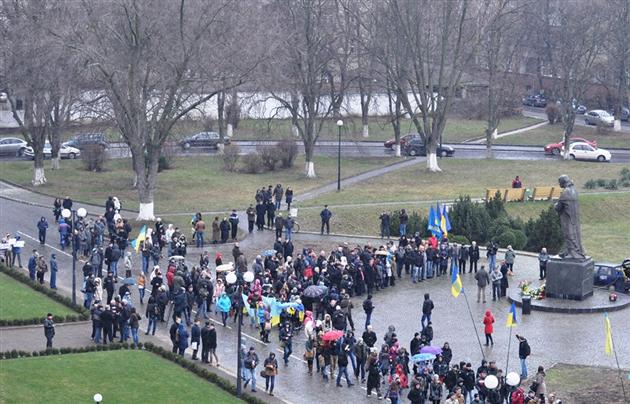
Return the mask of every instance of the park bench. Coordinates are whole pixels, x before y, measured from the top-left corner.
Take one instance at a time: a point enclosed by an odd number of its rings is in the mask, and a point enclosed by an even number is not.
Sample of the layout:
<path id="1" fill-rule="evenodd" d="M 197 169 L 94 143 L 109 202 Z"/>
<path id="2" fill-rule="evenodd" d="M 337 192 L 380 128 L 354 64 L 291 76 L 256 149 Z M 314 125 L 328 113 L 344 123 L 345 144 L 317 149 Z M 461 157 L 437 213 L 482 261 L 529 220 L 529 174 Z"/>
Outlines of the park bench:
<path id="1" fill-rule="evenodd" d="M 540 187 L 535 187 L 532 195 L 530 199 L 533 201 L 542 200 L 554 200 L 559 199 L 560 195 L 562 191 L 562 188 L 558 186 L 544 186 Z"/>
<path id="2" fill-rule="evenodd" d="M 504 197 L 504 201 L 507 202 L 523 202 L 525 199 L 525 191 L 527 191 L 523 188 L 511 188 L 506 190 Z"/>
<path id="3" fill-rule="evenodd" d="M 486 191 L 485 200 L 488 201 L 494 198 L 497 192 L 499 192 L 503 200 L 505 197 L 506 189 L 486 189 Z"/>

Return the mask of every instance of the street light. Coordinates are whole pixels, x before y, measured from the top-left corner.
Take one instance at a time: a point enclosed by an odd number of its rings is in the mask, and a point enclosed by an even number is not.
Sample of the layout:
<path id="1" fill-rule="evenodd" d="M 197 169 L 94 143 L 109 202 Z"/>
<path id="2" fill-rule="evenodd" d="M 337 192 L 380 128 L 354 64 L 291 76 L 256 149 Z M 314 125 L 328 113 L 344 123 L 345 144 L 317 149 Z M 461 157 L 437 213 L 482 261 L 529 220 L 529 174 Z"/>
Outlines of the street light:
<path id="1" fill-rule="evenodd" d="M 240 397 L 242 392 L 242 380 L 241 353 L 242 333 L 241 329 L 243 312 L 243 305 L 242 292 L 244 283 L 251 283 L 254 279 L 254 274 L 248 271 L 242 274 L 241 273 L 229 272 L 226 276 L 226 280 L 228 284 L 232 285 L 236 284 L 237 288 L 236 292 L 237 300 L 237 310 L 236 315 L 238 316 L 237 343 L 237 397 Z"/>
<path id="2" fill-rule="evenodd" d="M 77 210 L 63 209 L 61 213 L 62 217 L 67 220 L 71 219 L 70 227 L 70 231 L 72 251 L 72 300 L 73 304 L 76 304 L 76 254 L 75 237 L 74 233 L 76 225 L 76 217 L 83 218 L 87 217 L 87 210 L 84 208 L 80 208 Z"/>
<path id="3" fill-rule="evenodd" d="M 340 181 L 341 181 L 340 177 L 341 161 L 340 163 L 341 155 L 341 131 L 343 124 L 343 120 L 339 120 L 335 123 L 338 127 L 338 164 L 337 187 L 337 191 L 340 191 Z"/>
<path id="4" fill-rule="evenodd" d="M 96 393 L 95 395 L 94 393 L 93 399 L 95 403 L 99 404 L 101 403 L 103 398 L 101 394 L 100 393 Z"/>

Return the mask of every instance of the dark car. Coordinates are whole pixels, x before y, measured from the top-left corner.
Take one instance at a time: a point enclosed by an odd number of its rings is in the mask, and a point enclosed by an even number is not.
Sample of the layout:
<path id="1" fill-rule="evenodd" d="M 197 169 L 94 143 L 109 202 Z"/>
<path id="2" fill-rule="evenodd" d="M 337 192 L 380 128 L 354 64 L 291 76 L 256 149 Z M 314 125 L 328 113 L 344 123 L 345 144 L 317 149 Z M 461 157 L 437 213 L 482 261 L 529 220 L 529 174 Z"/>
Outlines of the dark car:
<path id="1" fill-rule="evenodd" d="M 613 286 L 617 292 L 625 292 L 630 290 L 630 258 L 626 258 L 622 264 L 604 263 L 595 263 L 594 270 L 594 285 L 606 287 Z"/>
<path id="2" fill-rule="evenodd" d="M 88 146 L 93 145 L 97 145 L 102 147 L 105 149 L 109 147 L 109 144 L 106 140 L 106 136 L 102 133 L 81 133 L 76 135 L 68 141 L 63 143 L 65 146 L 77 148 L 77 149 L 81 150 Z"/>
<path id="3" fill-rule="evenodd" d="M 523 105 L 537 107 L 546 107 L 547 105 L 547 101 L 545 97 L 542 95 L 538 94 L 536 95 L 530 95 L 523 98 L 522 101 Z"/>
<path id="4" fill-rule="evenodd" d="M 426 156 L 426 150 L 425 145 L 422 139 L 418 137 L 413 139 L 406 143 L 405 147 L 401 150 L 405 155 L 412 156 Z M 453 156 L 455 150 L 451 146 L 443 145 L 437 147 L 437 156 L 449 157 Z"/>
<path id="5" fill-rule="evenodd" d="M 219 133 L 215 132 L 202 132 L 189 136 L 179 141 L 178 144 L 184 149 L 188 149 L 192 147 L 212 147 L 217 148 L 221 141 Z M 224 139 L 224 144 L 228 144 L 230 143 L 229 139 Z"/>
<path id="6" fill-rule="evenodd" d="M 407 142 L 420 136 L 416 133 L 412 133 L 401 137 L 400 140 L 401 150 L 405 146 Z M 395 144 L 395 139 L 390 139 L 384 142 L 384 147 L 392 150 Z"/>

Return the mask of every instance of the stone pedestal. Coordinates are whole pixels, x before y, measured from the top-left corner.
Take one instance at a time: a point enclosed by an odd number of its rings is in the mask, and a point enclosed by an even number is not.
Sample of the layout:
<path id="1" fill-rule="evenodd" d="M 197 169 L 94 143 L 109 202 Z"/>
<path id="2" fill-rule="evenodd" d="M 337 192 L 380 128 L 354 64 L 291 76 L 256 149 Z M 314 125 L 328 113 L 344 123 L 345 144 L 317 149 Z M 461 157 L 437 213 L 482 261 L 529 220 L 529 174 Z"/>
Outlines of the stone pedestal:
<path id="1" fill-rule="evenodd" d="M 583 260 L 563 259 L 550 259 L 547 264 L 545 294 L 546 297 L 551 298 L 577 300 L 582 300 L 593 295 L 594 260 L 589 257 Z"/>

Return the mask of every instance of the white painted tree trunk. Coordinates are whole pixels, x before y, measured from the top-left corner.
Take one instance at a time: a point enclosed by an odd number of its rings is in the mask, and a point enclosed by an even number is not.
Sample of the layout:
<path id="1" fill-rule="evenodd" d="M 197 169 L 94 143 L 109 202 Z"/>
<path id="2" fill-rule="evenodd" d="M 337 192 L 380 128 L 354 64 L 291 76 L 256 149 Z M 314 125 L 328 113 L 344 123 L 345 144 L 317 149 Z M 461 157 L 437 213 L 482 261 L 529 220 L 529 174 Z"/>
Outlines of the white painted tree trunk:
<path id="1" fill-rule="evenodd" d="M 218 143 L 217 146 L 217 154 L 220 155 L 224 154 L 224 144 L 222 143 Z"/>
<path id="2" fill-rule="evenodd" d="M 400 144 L 395 144 L 394 146 L 395 156 L 397 157 L 401 157 L 401 148 Z"/>
<path id="3" fill-rule="evenodd" d="M 139 206 L 139 212 L 136 220 L 139 221 L 151 221 L 155 219 L 154 214 L 154 204 L 153 202 L 149 203 L 143 203 L 141 202 Z"/>
<path id="4" fill-rule="evenodd" d="M 368 138 L 369 136 L 369 125 L 367 124 L 363 124 L 362 130 L 362 134 L 364 138 Z"/>
<path id="5" fill-rule="evenodd" d="M 298 127 L 296 125 L 292 125 L 292 132 L 293 136 L 298 137 L 300 136 L 299 133 Z"/>
<path id="6" fill-rule="evenodd" d="M 614 122 L 613 130 L 616 132 L 622 131 L 621 130 L 621 120 L 619 119 L 615 119 Z"/>
<path id="7" fill-rule="evenodd" d="M 496 127 L 492 133 L 492 139 L 497 139 L 498 131 Z"/>
<path id="8" fill-rule="evenodd" d="M 232 138 L 233 134 L 233 125 L 230 123 L 227 124 L 227 129 L 226 134 L 227 138 Z"/>
<path id="9" fill-rule="evenodd" d="M 45 184 L 47 181 L 45 177 L 45 172 L 43 167 L 35 167 L 33 173 L 32 185 L 37 186 Z"/>
<path id="10" fill-rule="evenodd" d="M 59 156 L 51 159 L 52 167 L 53 170 L 59 170 L 60 168 L 60 158 Z"/>
<path id="11" fill-rule="evenodd" d="M 307 161 L 305 165 L 305 174 L 307 178 L 314 178 L 316 177 L 314 165 L 314 162 L 311 162 Z"/>
<path id="12" fill-rule="evenodd" d="M 437 156 L 436 152 L 431 152 L 427 157 L 427 167 L 429 171 L 434 172 L 440 172 L 442 171 L 439 166 L 438 163 Z"/>
<path id="13" fill-rule="evenodd" d="M 138 177 L 137 173 L 134 173 L 133 187 L 133 188 L 137 188 L 138 184 Z"/>

